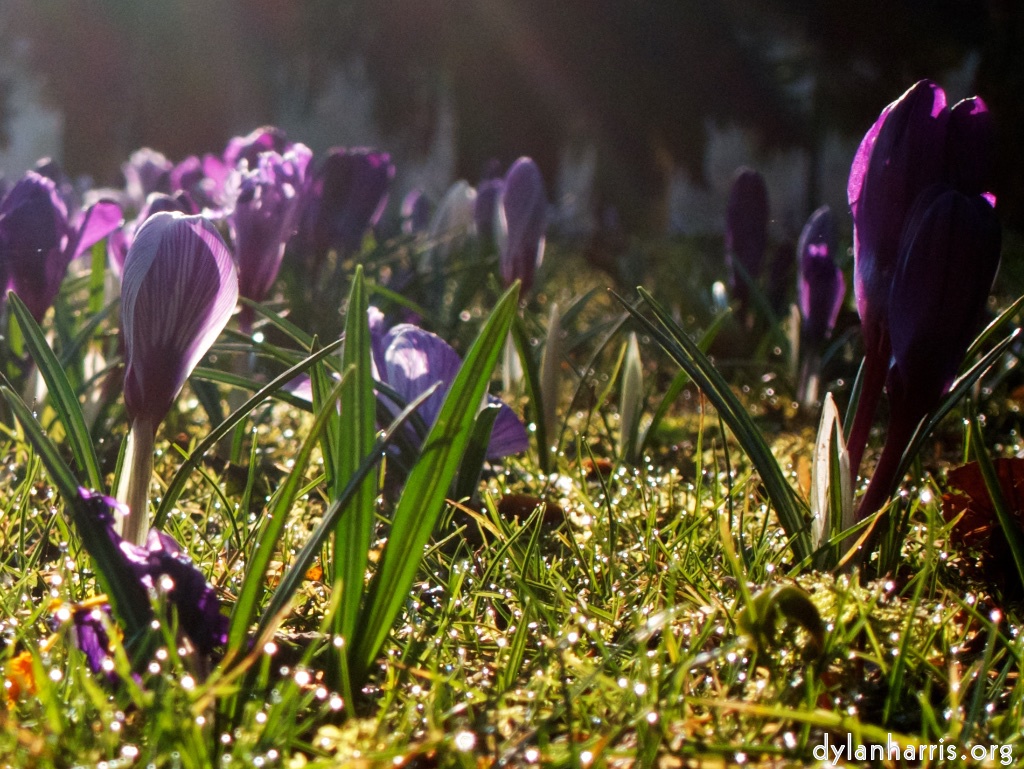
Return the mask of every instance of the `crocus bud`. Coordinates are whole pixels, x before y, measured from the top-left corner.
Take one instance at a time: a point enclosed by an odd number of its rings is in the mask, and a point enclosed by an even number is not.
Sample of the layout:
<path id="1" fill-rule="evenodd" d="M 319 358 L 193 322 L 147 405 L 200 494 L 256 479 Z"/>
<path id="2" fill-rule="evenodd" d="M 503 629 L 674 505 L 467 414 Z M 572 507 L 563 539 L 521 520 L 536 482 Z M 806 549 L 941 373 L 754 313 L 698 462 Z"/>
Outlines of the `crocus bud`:
<path id="1" fill-rule="evenodd" d="M 402 221 L 402 232 L 408 235 L 414 235 L 425 231 L 430 223 L 432 205 L 429 198 L 419 189 L 412 189 L 403 200 L 400 213 Z"/>
<path id="2" fill-rule="evenodd" d="M 446 395 L 462 363 L 454 349 L 438 336 L 410 324 L 399 324 L 385 333 L 378 315 L 378 322 L 370 326 L 375 367 L 381 381 L 390 386 L 406 405 L 437 383 L 441 385 L 421 405 L 418 413 L 428 427 L 437 419 Z M 494 459 L 523 451 L 528 447 L 528 438 L 525 428 L 511 408 L 493 396 L 488 396 L 487 401 L 500 407 L 499 413 L 494 423 L 486 457 Z M 385 404 L 397 411 L 396 406 L 385 399 Z"/>
<path id="3" fill-rule="evenodd" d="M 232 138 L 228 143 L 223 154 L 224 163 L 231 168 L 237 167 L 240 162 L 245 161 L 249 168 L 255 168 L 259 155 L 265 152 L 275 152 L 282 156 L 290 147 L 285 131 L 273 126 L 264 126 L 254 130 L 247 135 Z"/>
<path id="4" fill-rule="evenodd" d="M 851 168 L 848 186 L 848 197 L 854 224 L 854 289 L 867 354 L 888 360 L 888 339 L 886 329 L 889 292 L 896 265 L 904 222 L 918 194 L 927 187 L 942 180 L 946 164 L 946 127 L 949 115 L 944 92 L 933 81 L 921 80 L 885 109 L 860 144 Z"/>
<path id="5" fill-rule="evenodd" d="M 969 196 L 988 192 L 992 189 L 994 168 L 995 130 L 993 119 L 984 101 L 979 96 L 959 101 L 950 112 L 947 142 L 948 181 L 957 189 Z"/>
<path id="6" fill-rule="evenodd" d="M 140 207 L 151 193 L 158 192 L 167 194 L 171 192 L 170 177 L 173 165 L 164 154 L 145 146 L 133 152 L 128 161 L 121 168 L 126 181 L 126 195 L 135 207 Z"/>
<path id="7" fill-rule="evenodd" d="M 152 454 L 156 428 L 166 415 L 186 379 L 224 327 L 235 306 L 238 293 L 238 282 L 231 254 L 212 223 L 203 217 L 163 212 L 151 216 L 138 231 L 125 260 L 121 294 L 121 317 L 125 364 L 124 393 L 126 409 L 131 422 L 132 461 L 127 483 L 119 492 L 119 499 L 127 502 L 131 512 L 125 530 L 126 539 L 142 545 L 148 528 L 148 489 L 152 468 Z"/>
<path id="8" fill-rule="evenodd" d="M 497 210 L 502 194 L 504 183 L 502 179 L 490 178 L 478 184 L 474 213 L 475 224 L 478 237 L 484 242 L 489 244 L 493 243 L 495 236 L 495 222 L 497 215 Z"/>
<path id="9" fill-rule="evenodd" d="M 798 245 L 799 261 L 799 297 L 801 316 L 801 333 L 804 343 L 819 344 L 829 338 L 834 327 L 845 296 L 845 280 L 842 272 L 834 261 L 837 247 L 835 222 L 830 207 L 824 206 L 814 212 L 804 227 Z"/>
<path id="10" fill-rule="evenodd" d="M 428 240 L 433 246 L 422 255 L 418 266 L 420 273 L 429 273 L 436 270 L 447 261 L 450 254 L 463 247 L 468 237 L 475 233 L 475 213 L 476 191 L 466 180 L 460 180 L 449 186 L 431 220 L 428 230 Z"/>
<path id="11" fill-rule="evenodd" d="M 359 252 L 366 232 L 378 219 L 386 204 L 388 191 L 396 170 L 388 154 L 367 149 L 337 149 L 330 152 L 313 177 L 309 200 L 313 245 L 315 257 L 318 263 L 332 247 L 347 257 Z"/>
<path id="12" fill-rule="evenodd" d="M 110 234 L 107 245 L 109 261 L 117 278 L 121 279 L 125 257 L 138 229 L 151 215 L 161 212 L 178 212 L 188 215 L 198 214 L 199 210 L 188 193 L 182 191 L 173 196 L 162 193 L 151 193 L 135 219 Z"/>
<path id="13" fill-rule="evenodd" d="M 994 210 L 983 195 L 968 196 L 944 184 L 927 189 L 920 197 L 911 214 L 901 246 L 899 263 L 892 285 L 889 315 L 892 356 L 887 385 L 890 403 L 890 417 L 885 446 L 858 513 L 860 519 L 880 509 L 893 485 L 900 460 L 920 421 L 937 406 L 950 386 L 977 329 L 998 266 L 1001 241 L 1000 226 Z"/>
<path id="14" fill-rule="evenodd" d="M 521 281 L 523 294 L 532 287 L 535 273 L 543 258 L 547 220 L 547 200 L 542 176 L 534 161 L 526 156 L 515 161 L 506 174 L 498 210 L 498 227 L 496 235 L 500 254 L 500 274 L 505 285 L 511 285 L 516 279 Z"/>
<path id="15" fill-rule="evenodd" d="M 30 171 L 21 178 L 0 203 L 0 277 L 5 277 L 6 286 L 20 296 L 38 323 L 56 297 L 70 261 L 115 229 L 122 221 L 121 208 L 112 201 L 102 199 L 80 212 L 69 223 L 66 206 L 58 194 L 52 180 Z"/>
<path id="16" fill-rule="evenodd" d="M 275 152 L 265 152 L 260 155 L 253 170 L 241 171 L 233 212 L 228 217 L 235 249 L 240 295 L 257 302 L 262 301 L 277 277 L 287 242 L 297 230 L 306 171 L 313 153 L 303 145 L 297 144 L 283 156 Z M 240 321 L 244 332 L 250 330 L 253 319 L 253 308 L 246 306 L 241 311 Z"/>
<path id="17" fill-rule="evenodd" d="M 726 261 L 729 268 L 733 293 L 745 306 L 749 298 L 749 288 L 746 282 L 739 274 L 734 265 L 738 262 L 751 280 L 756 280 L 762 272 L 767 244 L 769 209 L 767 189 L 763 176 L 753 169 L 741 168 L 737 172 L 731 188 L 727 205 L 725 237 Z"/>

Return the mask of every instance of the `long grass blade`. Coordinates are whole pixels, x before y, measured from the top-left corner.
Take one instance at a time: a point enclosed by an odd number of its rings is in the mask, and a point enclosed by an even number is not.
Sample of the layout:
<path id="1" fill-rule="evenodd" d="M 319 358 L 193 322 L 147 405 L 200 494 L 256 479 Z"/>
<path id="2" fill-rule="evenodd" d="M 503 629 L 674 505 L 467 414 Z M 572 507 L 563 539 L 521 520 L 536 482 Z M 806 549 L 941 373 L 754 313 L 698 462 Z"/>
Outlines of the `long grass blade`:
<path id="1" fill-rule="evenodd" d="M 49 346 L 42 331 L 23 302 L 11 291 L 8 296 L 8 304 L 21 329 L 25 344 L 47 386 L 51 404 L 65 429 L 69 447 L 78 469 L 86 479 L 89 488 L 101 492 L 103 481 L 98 459 L 77 397 L 66 376 L 64 369 Z"/>
<path id="2" fill-rule="evenodd" d="M 1008 509 L 994 465 L 985 446 L 978 419 L 970 419 L 971 438 L 976 459 L 999 523 L 1010 549 L 1019 580 L 1024 585 L 1024 537 L 1017 522 Z"/>
<path id="3" fill-rule="evenodd" d="M 196 447 L 172 478 L 156 512 L 152 525 L 156 528 L 161 528 L 167 516 L 177 501 L 191 473 L 202 461 L 202 457 L 250 413 L 255 408 L 268 397 L 316 362 L 336 351 L 342 342 L 337 340 L 291 367 L 260 389 L 207 435 Z"/>
<path id="4" fill-rule="evenodd" d="M 312 454 L 322 432 L 328 423 L 335 399 L 344 383 L 338 383 L 334 389 L 333 396 L 318 413 L 309 434 L 294 459 L 294 464 L 284 484 L 274 498 L 269 510 L 267 523 L 261 531 L 257 542 L 250 555 L 237 601 L 232 611 L 229 629 L 228 653 L 240 651 L 245 640 L 247 631 L 255 618 L 256 610 L 266 585 L 266 572 L 285 526 L 290 511 L 304 483 L 304 475 Z"/>
<path id="5" fill-rule="evenodd" d="M 653 335 L 673 360 L 685 370 L 713 404 L 757 470 L 781 524 L 790 539 L 790 544 L 797 562 L 803 561 L 812 551 L 805 510 L 754 422 L 731 390 L 728 384 L 711 362 L 657 301 L 641 287 L 638 292 L 654 313 L 657 322 L 651 320 L 619 296 L 619 300 L 631 315 Z"/>
<path id="6" fill-rule="evenodd" d="M 350 669 L 354 683 L 364 680 L 406 598 L 420 564 L 424 547 L 442 511 L 445 498 L 471 436 L 473 423 L 484 399 L 495 366 L 499 358 L 518 306 L 518 283 L 500 299 L 466 357 L 445 399 L 438 416 L 426 439 L 419 459 L 411 472 L 395 509 L 389 538 L 360 616 L 360 636 L 350 658 Z"/>

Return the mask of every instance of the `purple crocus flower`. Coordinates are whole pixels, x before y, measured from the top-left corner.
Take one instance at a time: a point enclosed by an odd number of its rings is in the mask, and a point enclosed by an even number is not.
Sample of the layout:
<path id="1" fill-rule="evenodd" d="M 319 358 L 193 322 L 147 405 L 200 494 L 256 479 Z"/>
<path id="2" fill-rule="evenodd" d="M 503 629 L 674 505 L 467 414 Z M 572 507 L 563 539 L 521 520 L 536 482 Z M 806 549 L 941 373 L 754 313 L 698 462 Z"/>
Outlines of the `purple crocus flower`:
<path id="1" fill-rule="evenodd" d="M 238 193 L 228 221 L 234 243 L 240 295 L 257 302 L 262 301 L 273 284 L 281 264 L 287 242 L 297 230 L 306 172 L 313 153 L 304 145 L 296 144 L 283 156 L 273 151 L 261 153 L 252 170 L 239 170 Z M 240 322 L 244 332 L 252 330 L 253 308 L 245 306 L 241 309 Z"/>
<path id="2" fill-rule="evenodd" d="M 430 223 L 432 204 L 430 200 L 422 190 L 412 189 L 403 199 L 400 211 L 403 233 L 410 235 L 415 235 L 426 231 Z"/>
<path id="3" fill-rule="evenodd" d="M 129 568 L 148 591 L 165 591 L 169 602 L 176 609 L 180 628 L 199 652 L 206 654 L 227 642 L 228 617 L 221 613 L 217 593 L 172 537 L 154 529 L 150 530 L 143 546 L 122 539 L 115 530 L 115 513 L 124 514 L 123 506 L 114 499 L 80 488 L 80 497 L 92 507 L 98 525 L 102 526 Z M 96 672 L 102 667 L 104 658 L 109 656 L 109 639 L 101 618 L 94 611 L 75 613 L 73 617 L 80 647 L 89 659 L 91 668 Z"/>
<path id="4" fill-rule="evenodd" d="M 39 323 L 55 299 L 70 262 L 117 227 L 122 221 L 121 209 L 115 202 L 107 200 L 98 201 L 69 220 L 66 206 L 50 179 L 29 170 L 0 202 L 0 276 L 6 288 L 16 292 Z"/>
<path id="5" fill-rule="evenodd" d="M 371 307 L 370 326 L 374 364 L 379 380 L 391 387 L 404 403 L 412 401 L 439 381 L 442 385 L 421 404 L 418 412 L 428 427 L 436 420 L 446 395 L 462 364 L 460 357 L 445 341 L 436 335 L 411 324 L 399 324 L 385 332 L 383 328 L 383 317 Z M 500 410 L 493 427 L 487 454 L 489 459 L 496 459 L 524 451 L 528 448 L 528 437 L 524 426 L 511 408 L 493 396 L 488 396 L 488 403 L 499 405 Z"/>
<path id="6" fill-rule="evenodd" d="M 880 508 L 893 484 L 900 460 L 920 421 L 935 408 L 950 387 L 979 324 L 999 262 L 1001 238 L 999 221 L 988 199 L 982 195 L 966 195 L 943 183 L 921 193 L 909 218 L 901 244 L 899 264 L 892 283 L 889 313 L 892 360 L 886 383 L 891 407 L 885 447 L 857 514 L 861 519 Z"/>
<path id="7" fill-rule="evenodd" d="M 831 334 L 844 300 L 846 287 L 842 271 L 836 264 L 834 259 L 837 249 L 836 226 L 829 206 L 823 206 L 812 214 L 802 231 L 798 245 L 799 263 L 799 307 L 801 316 L 800 349 L 802 360 L 798 384 L 798 399 L 808 406 L 817 400 L 817 385 L 822 347 Z"/>
<path id="8" fill-rule="evenodd" d="M 506 285 L 511 285 L 516 279 L 521 281 L 523 294 L 532 287 L 536 270 L 543 259 L 547 221 L 547 202 L 543 180 L 539 169 L 532 159 L 523 157 L 515 161 L 506 174 L 498 208 L 498 226 L 496 234 L 499 246 L 499 261 L 501 278 Z"/>
<path id="9" fill-rule="evenodd" d="M 121 318 L 125 355 L 124 398 L 131 424 L 132 470 L 120 498 L 128 502 L 131 513 L 125 531 L 128 540 L 141 545 L 148 529 L 148 489 L 152 468 L 152 456 L 155 433 L 188 376 L 222 330 L 237 303 L 238 281 L 231 254 L 211 222 L 200 216 L 186 216 L 173 212 L 160 212 L 147 219 L 137 233 L 125 260 L 121 294 Z"/>
<path id="10" fill-rule="evenodd" d="M 976 98 L 957 104 L 952 111 L 947 107 L 945 93 L 933 82 L 923 79 L 886 107 L 861 142 L 852 164 L 847 191 L 854 224 L 854 291 L 864 339 L 865 356 L 862 391 L 849 441 L 852 474 L 856 475 L 890 363 L 891 350 L 890 329 L 891 284 L 899 263 L 901 242 L 906 231 L 908 218 L 918 196 L 933 184 L 947 181 L 966 194 L 974 195 L 989 189 L 992 160 L 992 125 L 983 101 Z"/>
<path id="11" fill-rule="evenodd" d="M 504 180 L 500 178 L 490 178 L 483 181 L 478 185 L 474 213 L 475 224 L 478 237 L 485 243 L 492 243 L 495 238 L 495 222 L 497 215 L 497 209 L 502 197 L 504 185 Z"/>
<path id="12" fill-rule="evenodd" d="M 88 667 L 95 674 L 105 673 L 112 668 L 112 657 L 110 649 L 110 639 L 107 629 L 110 619 L 111 609 L 107 603 L 99 606 L 77 607 L 71 612 L 71 618 L 75 642 L 80 651 L 85 655 Z"/>
<path id="13" fill-rule="evenodd" d="M 170 178 L 173 164 L 164 154 L 145 146 L 133 152 L 128 161 L 121 168 L 126 181 L 125 193 L 128 199 L 136 208 L 140 208 L 151 193 L 157 192 L 168 194 L 172 192 Z"/>
<path id="14" fill-rule="evenodd" d="M 260 155 L 265 152 L 274 152 L 282 156 L 293 146 L 288 142 L 286 132 L 274 126 L 264 126 L 254 130 L 247 135 L 232 138 L 227 145 L 223 154 L 223 161 L 231 168 L 235 168 L 244 160 L 250 168 L 255 168 Z"/>
<path id="15" fill-rule="evenodd" d="M 745 309 L 749 300 L 749 286 L 736 268 L 738 263 L 751 281 L 756 281 L 762 272 L 768 236 L 769 207 L 766 183 L 762 175 L 753 169 L 743 167 L 738 170 L 731 186 L 727 205 L 725 235 L 726 264 L 729 269 L 733 292 Z"/>
<path id="16" fill-rule="evenodd" d="M 151 215 L 161 212 L 177 212 L 188 215 L 194 215 L 199 213 L 198 207 L 187 192 L 181 191 L 172 196 L 162 193 L 151 193 L 143 207 L 134 220 L 111 232 L 108 238 L 108 254 L 110 265 L 119 280 L 122 275 L 125 258 L 138 229 Z"/>
<path id="17" fill-rule="evenodd" d="M 314 174 L 308 191 L 306 218 L 315 261 L 319 265 L 330 249 L 336 249 L 341 255 L 350 256 L 359 252 L 367 230 L 376 222 L 385 206 L 390 185 L 395 173 L 395 168 L 388 154 L 367 149 L 352 149 L 336 148 L 331 150 Z"/>
<path id="18" fill-rule="evenodd" d="M 799 295 L 801 318 L 801 337 L 804 344 L 819 345 L 830 337 L 844 300 L 846 286 L 842 271 L 835 263 L 837 248 L 836 227 L 830 207 L 826 205 L 818 209 L 811 215 L 802 232 L 798 243 L 799 265 Z"/>

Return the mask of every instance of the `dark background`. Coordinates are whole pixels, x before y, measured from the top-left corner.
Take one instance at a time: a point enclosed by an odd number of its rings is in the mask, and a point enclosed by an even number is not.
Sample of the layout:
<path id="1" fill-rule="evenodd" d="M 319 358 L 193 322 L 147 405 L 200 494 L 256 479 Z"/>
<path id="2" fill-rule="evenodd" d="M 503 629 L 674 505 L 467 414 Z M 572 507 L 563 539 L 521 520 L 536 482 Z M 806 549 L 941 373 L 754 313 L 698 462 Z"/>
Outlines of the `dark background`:
<path id="1" fill-rule="evenodd" d="M 985 97 L 998 121 L 1001 163 L 997 192 L 1004 223 L 1020 229 L 1024 222 L 1024 98 L 1024 4 L 1011 0 L 574 0 L 7 0 L 0 15 L 2 42 L 28 41 L 32 67 L 45 77 L 48 97 L 65 115 L 65 164 L 70 173 L 90 173 L 98 183 L 119 184 L 119 167 L 133 149 L 149 144 L 176 160 L 188 154 L 221 150 L 229 137 L 278 118 L 282 104 L 310 111 L 333 70 L 359 55 L 376 92 L 376 118 L 382 128 L 429 147 L 438 95 L 443 86 L 453 97 L 458 124 L 457 173 L 475 181 L 490 157 L 507 162 L 524 153 L 535 157 L 548 179 L 554 176 L 560 150 L 571 138 L 590 140 L 598 147 L 597 201 L 616 205 L 628 230 L 640 233 L 661 227 L 659 204 L 669 171 L 682 167 L 700 180 L 707 119 L 752 127 L 765 147 L 803 147 L 814 162 L 826 127 L 856 138 L 868 128 L 882 107 L 922 76 L 938 79 L 973 55 L 979 61 L 974 91 Z M 815 189 L 810 185 L 807 208 L 815 205 Z"/>

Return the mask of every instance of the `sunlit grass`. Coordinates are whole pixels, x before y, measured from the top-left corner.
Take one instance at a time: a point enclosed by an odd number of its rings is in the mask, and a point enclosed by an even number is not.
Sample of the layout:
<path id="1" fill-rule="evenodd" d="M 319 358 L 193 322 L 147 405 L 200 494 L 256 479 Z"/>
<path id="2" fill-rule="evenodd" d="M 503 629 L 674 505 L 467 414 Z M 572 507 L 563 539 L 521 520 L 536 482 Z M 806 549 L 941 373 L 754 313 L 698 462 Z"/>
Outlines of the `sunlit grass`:
<path id="1" fill-rule="evenodd" d="M 540 471 L 536 449 L 488 469 L 474 501 L 448 506 L 426 548 L 413 586 L 363 689 L 349 699 L 329 683 L 339 641 L 332 633 L 335 606 L 325 550 L 308 570 L 281 625 L 234 673 L 194 655 L 165 621 L 153 659 L 133 677 L 126 656 L 116 656 L 116 685 L 88 671 L 61 610 L 95 595 L 93 567 L 61 513 L 62 503 L 30 445 L 14 427 L 0 435 L 0 659 L 7 677 L 6 704 L 0 711 L 0 756 L 13 766 L 93 766 L 335 766 L 351 762 L 383 766 L 655 766 L 804 763 L 826 733 L 883 744 L 889 734 L 904 744 L 1010 745 L 1023 756 L 1024 691 L 1018 673 L 1023 647 L 1017 606 L 960 573 L 970 554 L 957 553 L 941 511 L 942 471 L 959 451 L 955 445 L 907 485 L 912 520 L 899 571 L 869 581 L 861 572 L 792 574 L 794 558 L 751 463 L 699 392 L 688 386 L 635 467 L 618 461 L 618 398 L 605 396 L 616 351 L 601 353 L 592 371 L 584 370 L 599 334 L 567 353 L 559 413 L 566 425 L 549 474 Z M 283 402 L 266 401 L 247 416 L 231 462 L 211 450 L 189 476 L 164 524 L 231 607 L 235 603 L 270 503 L 309 435 L 314 415 Z M 748 376 L 735 391 L 758 420 L 789 482 L 805 491 L 815 423 L 791 406 L 783 373 L 766 380 Z M 269 590 L 280 580 L 332 502 L 320 449 L 315 448 L 264 580 Z M 209 427 L 198 399 L 187 389 L 157 443 L 155 503 Z M 776 631 L 747 636 L 741 616 L 750 597 L 793 584 L 805 591 L 825 629 L 820 640 L 783 611 Z M 675 372 L 649 340 L 643 340 L 648 415 Z M 394 500 L 381 497 L 367 576 L 377 569 Z M 619 309 L 602 294 L 577 317 L 575 328 L 589 328 Z M 532 298 L 531 331 L 542 344 L 542 310 L 561 290 Z M 563 286 L 601 282 L 572 261 Z M 455 338 L 473 338 L 484 313 L 469 312 Z M 231 722 L 217 705 L 236 696 Z"/>

